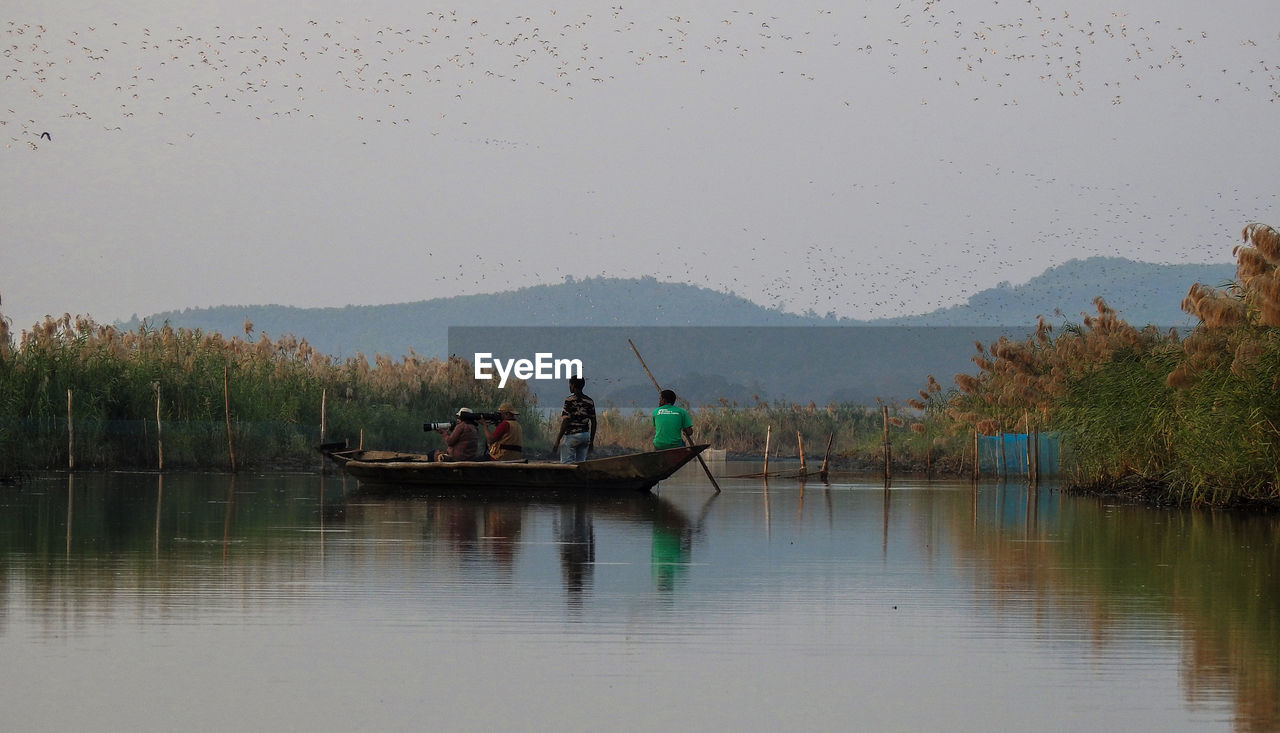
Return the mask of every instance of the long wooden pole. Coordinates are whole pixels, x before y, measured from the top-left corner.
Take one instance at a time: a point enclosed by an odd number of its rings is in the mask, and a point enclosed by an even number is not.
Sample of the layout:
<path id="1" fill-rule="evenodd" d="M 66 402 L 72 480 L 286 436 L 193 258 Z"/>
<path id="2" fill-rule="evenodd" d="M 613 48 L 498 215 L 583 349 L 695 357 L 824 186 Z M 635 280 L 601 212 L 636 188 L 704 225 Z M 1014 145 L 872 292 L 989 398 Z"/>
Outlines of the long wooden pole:
<path id="1" fill-rule="evenodd" d="M 659 393 L 662 391 L 659 383 L 648 368 L 634 343 L 628 338 L 628 342 L 641 364 L 644 370 Z M 696 457 L 703 470 L 718 494 L 721 490 L 719 486 L 699 452 Z M 682 435 L 684 442 L 691 447 L 692 444 L 688 437 Z"/>
<path id="2" fill-rule="evenodd" d="M 974 450 L 973 479 L 975 483 L 979 480 L 980 473 L 979 456 L 979 433 L 976 427 L 974 429 L 974 438 L 973 442 Z"/>
<path id="3" fill-rule="evenodd" d="M 1038 485 L 1038 481 L 1040 476 L 1040 459 L 1038 435 L 1038 430 L 1033 432 L 1031 438 L 1032 452 L 1032 456 L 1034 467 L 1032 474 L 1032 479 L 1033 485 Z"/>
<path id="4" fill-rule="evenodd" d="M 883 437 L 882 437 L 884 457 L 884 479 L 886 483 L 891 480 L 891 451 L 888 427 L 887 405 L 882 405 L 882 413 Z"/>
<path id="5" fill-rule="evenodd" d="M 72 390 L 68 387 L 67 394 L 68 446 L 68 471 L 74 471 L 74 441 L 73 418 L 73 405 Z"/>
<path id="6" fill-rule="evenodd" d="M 1033 471 L 1031 457 L 1031 453 L 1029 412 L 1024 412 L 1024 441 L 1026 468 L 1028 483 L 1033 482 Z"/>
<path id="7" fill-rule="evenodd" d="M 325 445 L 326 427 L 326 409 L 327 389 L 322 387 L 322 392 L 320 410 L 320 444 Z M 322 476 L 325 472 L 326 464 L 322 453 L 320 465 Z"/>
<path id="8" fill-rule="evenodd" d="M 800 464 L 799 473 L 802 477 L 807 475 L 807 472 L 802 439 L 801 432 L 797 429 L 797 438 L 799 458 Z"/>
<path id="9" fill-rule="evenodd" d="M 766 440 L 764 454 L 763 472 L 767 477 L 770 447 L 771 429 L 771 425 L 768 425 L 766 432 Z"/>
<path id="10" fill-rule="evenodd" d="M 224 412 L 225 416 L 231 471 L 235 473 L 236 467 L 232 436 L 229 408 L 229 389 L 228 366 L 224 364 Z"/>
<path id="11" fill-rule="evenodd" d="M 1007 457 L 1005 454 L 1004 435 L 1002 430 L 997 429 L 996 433 L 997 443 L 996 466 L 996 476 L 1002 480 L 1007 480 L 1007 474 L 1008 466 Z"/>
<path id="12" fill-rule="evenodd" d="M 828 463 L 834 437 L 834 433 L 829 433 L 829 435 L 823 460 L 819 473 L 819 478 L 824 481 L 826 481 L 828 477 Z"/>
<path id="13" fill-rule="evenodd" d="M 155 386 L 156 396 L 156 411 L 157 433 L 157 445 L 158 459 L 157 470 L 163 472 L 163 450 L 162 433 L 160 388 L 157 382 Z"/>

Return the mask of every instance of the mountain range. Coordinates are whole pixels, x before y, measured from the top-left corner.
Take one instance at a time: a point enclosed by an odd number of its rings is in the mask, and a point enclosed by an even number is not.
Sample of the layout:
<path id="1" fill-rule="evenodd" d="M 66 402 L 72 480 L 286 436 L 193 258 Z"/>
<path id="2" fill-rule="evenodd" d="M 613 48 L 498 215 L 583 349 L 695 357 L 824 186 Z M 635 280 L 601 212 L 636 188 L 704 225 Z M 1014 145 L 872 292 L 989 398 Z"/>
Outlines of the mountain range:
<path id="1" fill-rule="evenodd" d="M 794 313 L 763 307 L 741 296 L 650 278 L 628 279 L 593 277 L 490 294 L 438 298 L 400 304 L 310 308 L 275 305 L 228 305 L 161 312 L 144 317 L 153 327 L 163 323 L 231 336 L 241 334 L 246 321 L 272 338 L 289 333 L 305 339 L 318 351 L 335 356 L 386 354 L 394 358 L 410 353 L 441 357 L 449 354 L 448 327 L 469 326 L 994 326 L 1033 327 L 1039 315 L 1054 324 L 1080 321 L 1082 313 L 1093 313 L 1092 299 L 1101 296 L 1131 324 L 1181 327 L 1192 325 L 1178 305 L 1192 283 L 1219 286 L 1235 278 L 1232 264 L 1151 264 L 1108 256 L 1064 262 L 1017 286 L 1006 282 L 972 295 L 966 303 L 922 314 L 871 320 L 862 320 Z M 135 329 L 142 319 L 135 317 L 119 326 Z"/>

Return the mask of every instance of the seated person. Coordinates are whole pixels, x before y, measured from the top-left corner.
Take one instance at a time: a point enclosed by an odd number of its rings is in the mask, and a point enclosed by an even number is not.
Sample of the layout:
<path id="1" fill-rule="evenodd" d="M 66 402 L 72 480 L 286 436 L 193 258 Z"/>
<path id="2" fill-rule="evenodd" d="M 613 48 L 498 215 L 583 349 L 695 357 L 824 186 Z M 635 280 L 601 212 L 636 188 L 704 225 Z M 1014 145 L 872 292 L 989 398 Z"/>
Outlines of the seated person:
<path id="1" fill-rule="evenodd" d="M 522 428 L 515 418 L 518 413 L 513 409 L 513 405 L 509 402 L 501 404 L 497 410 L 503 419 L 494 428 L 492 432 L 488 431 L 487 423 L 481 418 L 480 425 L 484 428 L 486 438 L 489 444 L 488 451 L 489 458 L 498 461 L 523 461 Z"/>
<path id="2" fill-rule="evenodd" d="M 471 414 L 471 410 L 466 407 L 461 407 L 456 414 L 457 419 L 451 430 L 440 430 L 446 445 L 446 450 L 436 452 L 433 458 L 437 461 L 471 461 L 477 459 L 478 435 L 475 426 L 471 423 L 463 419 L 463 415 Z"/>
<path id="3" fill-rule="evenodd" d="M 665 389 L 660 392 L 659 406 L 652 412 L 652 419 L 655 429 L 653 442 L 655 449 L 659 450 L 684 446 L 692 434 L 692 424 L 690 415 L 686 410 L 676 404 L 677 397 L 673 390 Z"/>

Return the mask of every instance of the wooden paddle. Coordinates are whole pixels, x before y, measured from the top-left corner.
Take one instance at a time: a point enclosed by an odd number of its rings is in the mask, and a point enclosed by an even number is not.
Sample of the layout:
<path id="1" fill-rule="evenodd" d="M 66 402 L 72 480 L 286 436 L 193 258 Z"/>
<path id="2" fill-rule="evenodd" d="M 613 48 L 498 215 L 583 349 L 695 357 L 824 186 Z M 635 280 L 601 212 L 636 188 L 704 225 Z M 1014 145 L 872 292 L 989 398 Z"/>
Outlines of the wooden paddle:
<path id="1" fill-rule="evenodd" d="M 637 348 L 632 341 L 628 337 L 628 342 L 654 386 L 660 394 L 662 389 L 645 363 Z M 696 458 L 714 487 L 717 494 L 722 491 L 699 452 Z M 682 438 L 687 446 L 692 446 L 692 442 L 688 436 L 682 434 Z"/>

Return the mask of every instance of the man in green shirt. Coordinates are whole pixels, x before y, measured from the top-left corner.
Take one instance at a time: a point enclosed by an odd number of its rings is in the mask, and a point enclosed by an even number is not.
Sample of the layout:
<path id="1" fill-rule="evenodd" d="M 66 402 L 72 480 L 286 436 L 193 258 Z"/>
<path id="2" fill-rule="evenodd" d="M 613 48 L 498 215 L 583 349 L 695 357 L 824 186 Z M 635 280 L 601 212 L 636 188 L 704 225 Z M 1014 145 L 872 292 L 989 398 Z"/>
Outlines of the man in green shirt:
<path id="1" fill-rule="evenodd" d="M 689 413 L 684 409 L 675 404 L 677 395 L 670 389 L 661 391 L 659 405 L 652 413 L 652 418 L 655 429 L 655 435 L 653 441 L 655 449 L 659 450 L 678 447 L 685 445 L 684 438 L 692 436 L 692 422 Z"/>

